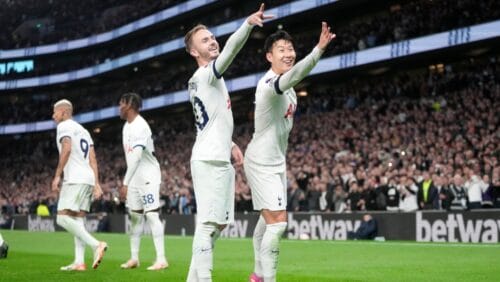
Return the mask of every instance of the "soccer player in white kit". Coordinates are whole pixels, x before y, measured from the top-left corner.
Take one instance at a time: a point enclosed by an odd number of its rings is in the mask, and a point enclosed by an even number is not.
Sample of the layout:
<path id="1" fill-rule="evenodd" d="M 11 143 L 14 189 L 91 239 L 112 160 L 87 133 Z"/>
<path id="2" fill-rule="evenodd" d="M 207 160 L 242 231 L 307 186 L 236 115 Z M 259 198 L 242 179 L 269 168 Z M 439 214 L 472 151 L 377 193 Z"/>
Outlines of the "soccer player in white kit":
<path id="1" fill-rule="evenodd" d="M 92 266 L 95 270 L 99 265 L 107 248 L 106 242 L 100 242 L 91 235 L 85 228 L 84 221 L 85 215 L 89 211 L 93 195 L 95 199 L 101 198 L 102 192 L 99 184 L 97 163 L 92 139 L 88 131 L 72 119 L 73 107 L 70 101 L 63 99 L 54 104 L 52 117 L 57 124 L 56 142 L 59 153 L 59 159 L 52 185 L 52 190 L 59 193 L 58 209 L 56 222 L 74 236 L 75 250 L 75 261 L 69 265 L 61 267 L 61 271 L 83 271 L 87 269 L 84 260 L 85 245 L 89 245 L 94 250 L 94 258 Z M 64 176 L 60 190 L 59 185 L 64 171 Z"/>
<path id="2" fill-rule="evenodd" d="M 160 166 L 154 154 L 154 146 L 151 129 L 146 121 L 139 113 L 142 103 L 141 97 L 135 93 L 127 93 L 121 96 L 119 104 L 120 117 L 126 121 L 123 128 L 123 146 L 126 158 L 127 170 L 123 182 L 122 194 L 126 194 L 126 201 L 130 216 L 131 222 L 130 239 L 131 257 L 127 262 L 122 264 L 120 268 L 127 269 L 131 269 L 139 266 L 139 257 L 140 239 L 143 229 L 144 216 L 151 230 L 156 253 L 156 260 L 153 265 L 149 266 L 147 270 L 160 270 L 168 267 L 168 263 L 165 256 L 164 247 L 164 228 L 159 216 L 160 204 L 159 200 L 160 195 L 161 173 Z"/>
<path id="3" fill-rule="evenodd" d="M 259 11 L 249 16 L 238 29 L 228 39 L 223 51 L 219 54 L 219 46 L 213 34 L 204 25 L 197 25 L 186 34 L 185 39 L 186 49 L 189 54 L 194 57 L 199 67 L 189 81 L 188 88 L 195 118 L 195 125 L 197 129 L 196 140 L 192 150 L 191 169 L 198 213 L 192 249 L 192 258 L 188 274 L 187 281 L 211 281 L 211 274 L 213 262 L 213 250 L 214 244 L 220 233 L 234 218 L 234 196 L 235 172 L 230 159 L 231 153 L 237 165 L 241 165 L 244 157 L 238 146 L 232 143 L 233 121 L 230 98 L 222 76 L 246 41 L 254 25 L 262 26 L 264 20 L 273 17 L 264 15 L 264 5 L 262 4 Z"/>
<path id="4" fill-rule="evenodd" d="M 255 131 L 245 153 L 244 168 L 248 183 L 251 189 L 254 209 L 260 211 L 260 216 L 254 231 L 253 239 L 255 262 L 255 269 L 250 277 L 250 281 L 275 281 L 279 249 L 279 241 L 285 230 L 287 225 L 286 202 L 287 204 L 286 152 L 289 134 L 292 128 L 294 114 L 297 104 L 297 98 L 293 87 L 303 79 L 309 73 L 319 60 L 324 50 L 335 35 L 330 33 L 330 28 L 323 22 L 319 42 L 312 52 L 294 66 L 296 56 L 293 45 L 291 36 L 284 31 L 280 30 L 268 37 L 265 43 L 266 58 L 271 64 L 271 68 L 258 83 L 255 96 Z"/>

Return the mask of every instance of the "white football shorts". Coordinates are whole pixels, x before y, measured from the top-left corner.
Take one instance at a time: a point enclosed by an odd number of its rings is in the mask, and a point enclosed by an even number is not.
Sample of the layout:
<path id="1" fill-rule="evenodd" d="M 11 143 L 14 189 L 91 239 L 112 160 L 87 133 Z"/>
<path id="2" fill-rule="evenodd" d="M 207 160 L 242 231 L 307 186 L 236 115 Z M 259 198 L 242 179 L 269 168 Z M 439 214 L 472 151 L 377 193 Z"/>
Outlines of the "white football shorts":
<path id="1" fill-rule="evenodd" d="M 218 224 L 228 224 L 234 221 L 235 182 L 235 171 L 231 163 L 220 161 L 205 161 L 193 160 L 191 163 L 191 172 L 192 176 L 197 208 L 197 217 L 196 221 L 200 223 L 205 223 L 210 222 Z"/>
<path id="2" fill-rule="evenodd" d="M 251 190 L 253 207 L 255 211 L 260 211 L 263 209 L 274 211 L 286 210 L 287 200 L 287 191 L 286 170 L 278 170 L 274 167 L 269 167 L 257 164 L 245 158 L 244 165 L 244 169 L 248 184 Z"/>
<path id="3" fill-rule="evenodd" d="M 159 196 L 160 188 L 160 184 L 151 184 L 140 187 L 134 186 L 128 186 L 127 191 L 127 202 L 126 204 L 129 209 L 135 211 L 142 210 L 145 212 L 157 209 L 160 207 L 160 194 Z"/>
<path id="4" fill-rule="evenodd" d="M 58 211 L 65 210 L 69 210 L 78 212 L 80 211 L 84 211 L 88 212 L 90 209 L 92 198 L 93 190 L 94 186 L 86 184 L 63 184 L 60 191 L 58 203 L 57 208 Z"/>

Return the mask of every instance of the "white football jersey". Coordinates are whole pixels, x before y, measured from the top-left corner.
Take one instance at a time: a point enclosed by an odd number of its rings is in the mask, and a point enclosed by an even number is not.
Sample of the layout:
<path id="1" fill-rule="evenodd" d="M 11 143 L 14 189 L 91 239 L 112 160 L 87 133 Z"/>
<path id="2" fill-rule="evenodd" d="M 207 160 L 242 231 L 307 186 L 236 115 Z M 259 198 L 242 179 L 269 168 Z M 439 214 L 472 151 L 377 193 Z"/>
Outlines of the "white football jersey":
<path id="1" fill-rule="evenodd" d="M 248 159 L 257 164 L 273 166 L 285 166 L 285 156 L 288 144 L 288 137 L 293 125 L 293 119 L 297 104 L 297 97 L 293 88 L 289 88 L 281 94 L 277 94 L 276 83 L 279 77 L 270 69 L 259 81 L 257 87 L 255 97 L 255 131 L 251 141 L 248 146 L 245 155 Z"/>
<path id="2" fill-rule="evenodd" d="M 223 78 L 216 76 L 214 69 L 214 60 L 207 65 L 199 68 L 190 79 L 188 87 L 191 102 L 195 119 L 195 125 L 197 129 L 197 134 L 195 143 L 192 152 L 191 160 L 214 160 L 230 162 L 233 127 L 233 118 L 230 98 Z"/>
<path id="3" fill-rule="evenodd" d="M 256 91 L 255 98 L 255 131 L 246 151 L 245 158 L 257 164 L 269 166 L 274 166 L 281 171 L 285 170 L 286 166 L 286 153 L 289 135 L 293 125 L 293 119 L 297 104 L 297 97 L 293 87 L 309 74 L 309 73 L 319 60 L 323 51 L 316 47 L 309 54 L 291 69 L 283 74 L 279 75 L 270 70 L 259 80 Z"/>
<path id="4" fill-rule="evenodd" d="M 95 185 L 95 176 L 89 162 L 90 147 L 93 146 L 93 141 L 88 131 L 78 123 L 73 120 L 69 119 L 59 123 L 57 126 L 56 143 L 60 154 L 62 146 L 61 142 L 64 137 L 69 137 L 71 140 L 71 152 L 68 161 L 63 170 L 63 183 L 74 184 L 82 184 Z"/>
<path id="5" fill-rule="evenodd" d="M 154 154 L 154 146 L 151 129 L 145 119 L 139 114 L 131 123 L 125 122 L 122 133 L 123 137 L 123 145 L 126 158 L 127 166 L 129 166 L 130 160 L 130 154 L 135 147 L 140 147 L 143 149 L 140 161 L 138 166 L 129 183 L 129 186 L 140 187 L 151 184 L 161 184 L 161 173 L 159 164 Z"/>

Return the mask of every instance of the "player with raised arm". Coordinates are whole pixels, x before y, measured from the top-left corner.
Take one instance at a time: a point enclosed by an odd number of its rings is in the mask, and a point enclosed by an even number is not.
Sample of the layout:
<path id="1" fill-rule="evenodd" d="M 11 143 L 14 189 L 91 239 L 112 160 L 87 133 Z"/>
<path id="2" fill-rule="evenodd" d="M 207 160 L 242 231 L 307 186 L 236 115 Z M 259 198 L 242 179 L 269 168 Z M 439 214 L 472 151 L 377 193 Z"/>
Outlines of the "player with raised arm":
<path id="1" fill-rule="evenodd" d="M 197 206 L 197 220 L 192 249 L 192 256 L 187 281 L 211 281 L 211 274 L 213 262 L 213 250 L 214 244 L 220 233 L 234 218 L 234 196 L 235 172 L 230 159 L 232 155 L 237 165 L 241 166 L 243 161 L 242 152 L 236 144 L 232 143 L 233 121 L 230 98 L 222 76 L 246 41 L 254 25 L 262 26 L 264 20 L 273 17 L 264 14 L 264 3 L 259 10 L 247 18 L 243 23 L 228 39 L 223 50 L 219 55 L 219 46 L 213 34 L 204 25 L 197 25 L 186 34 L 185 39 L 186 50 L 196 61 L 199 67 L 189 81 L 188 88 L 195 118 L 195 125 L 197 129 L 196 140 L 192 150 L 191 163 L 191 171 Z"/>
<path id="2" fill-rule="evenodd" d="M 160 270 L 168 267 L 168 263 L 164 252 L 164 227 L 159 217 L 160 205 L 160 193 L 161 175 L 160 166 L 154 154 L 154 146 L 151 129 L 146 121 L 139 113 L 142 103 L 141 97 L 135 93 L 127 93 L 121 96 L 119 104 L 120 117 L 126 121 L 123 128 L 123 144 L 127 166 L 127 170 L 123 182 L 122 194 L 126 194 L 126 200 L 131 222 L 130 239 L 131 257 L 127 262 L 122 264 L 120 268 L 127 269 L 131 269 L 139 266 L 139 257 L 140 239 L 143 229 L 144 216 L 151 230 L 156 253 L 156 260 L 153 265 L 149 266 L 147 270 Z"/>
<path id="3" fill-rule="evenodd" d="M 318 61 L 327 46 L 335 36 L 324 21 L 318 44 L 311 53 L 294 66 L 296 55 L 291 37 L 287 32 L 280 30 L 269 36 L 265 43 L 266 58 L 271 64 L 271 68 L 258 83 L 255 96 L 255 131 L 245 153 L 244 168 L 248 183 L 251 189 L 254 209 L 260 211 L 260 216 L 254 231 L 253 239 L 255 263 L 254 273 L 250 276 L 250 281 L 275 281 L 279 250 L 279 241 L 287 226 L 287 220 L 286 205 L 287 201 L 286 154 L 289 134 L 293 125 L 293 118 L 297 103 L 297 97 L 293 87 L 309 74 Z"/>
<path id="4" fill-rule="evenodd" d="M 85 245 L 89 245 L 94 250 L 94 257 L 92 266 L 95 270 L 99 265 L 107 249 L 107 243 L 96 240 L 85 228 L 84 221 L 86 213 L 89 211 L 93 195 L 95 199 L 101 198 L 102 192 L 99 183 L 97 163 L 92 139 L 88 131 L 72 119 L 73 107 L 70 101 L 63 99 L 54 104 L 52 117 L 57 124 L 56 142 L 59 153 L 59 159 L 52 185 L 52 190 L 59 193 L 58 209 L 56 222 L 74 236 L 75 250 L 75 261 L 69 265 L 61 267 L 61 271 L 83 271 L 87 269 L 84 260 Z M 61 187 L 59 185 L 64 171 L 64 176 Z"/>

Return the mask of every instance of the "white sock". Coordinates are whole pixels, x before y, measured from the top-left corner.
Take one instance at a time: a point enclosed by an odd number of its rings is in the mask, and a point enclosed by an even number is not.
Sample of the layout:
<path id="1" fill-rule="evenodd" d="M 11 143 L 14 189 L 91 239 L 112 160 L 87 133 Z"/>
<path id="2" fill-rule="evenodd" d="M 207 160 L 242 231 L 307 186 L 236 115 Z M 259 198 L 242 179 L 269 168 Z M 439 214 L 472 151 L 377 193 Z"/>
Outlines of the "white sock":
<path id="1" fill-rule="evenodd" d="M 164 248 L 164 226 L 160 220 L 158 212 L 147 212 L 146 215 L 147 221 L 150 227 L 156 252 L 156 262 L 166 263 L 166 260 Z"/>
<path id="2" fill-rule="evenodd" d="M 76 236 L 74 236 L 75 252 L 75 259 L 74 263 L 77 264 L 82 264 L 86 261 L 84 260 L 85 252 L 85 242 Z M 84 223 L 85 221 L 83 217 L 75 217 L 75 219 L 79 225 L 85 228 L 85 224 Z"/>
<path id="3" fill-rule="evenodd" d="M 209 223 L 199 223 L 196 225 L 195 232 L 193 242 L 192 253 L 193 251 L 192 257 L 193 255 L 192 266 L 193 264 L 199 281 L 211 281 L 211 272 L 213 268 L 213 246 L 212 238 L 216 238 L 218 229 L 215 224 Z"/>
<path id="4" fill-rule="evenodd" d="M 0 246 L 3 244 L 4 240 L 1 234 L 0 235 Z"/>
<path id="5" fill-rule="evenodd" d="M 194 261 L 194 256 L 192 256 L 190 265 L 187 280 L 187 282 L 198 282 L 198 278 Z"/>
<path id="6" fill-rule="evenodd" d="M 254 231 L 253 236 L 254 258 L 254 272 L 257 276 L 261 277 L 263 276 L 262 271 L 262 267 L 260 255 L 261 254 L 260 250 L 263 236 L 266 229 L 266 224 L 264 219 L 262 215 L 260 215 L 255 228 Z"/>
<path id="7" fill-rule="evenodd" d="M 286 222 L 280 222 L 273 224 L 267 224 L 265 232 L 262 241 L 260 250 L 261 256 L 261 262 L 263 274 L 264 282 L 272 282 L 276 281 L 276 272 L 279 253 L 279 242 L 286 228 L 287 224 Z"/>
<path id="8" fill-rule="evenodd" d="M 140 245 L 141 235 L 143 231 L 143 218 L 144 218 L 142 214 L 131 211 L 130 212 L 129 211 L 131 224 L 130 237 L 131 259 L 134 260 L 139 261 L 139 255 Z"/>
<path id="9" fill-rule="evenodd" d="M 98 247 L 99 241 L 94 238 L 86 229 L 77 222 L 74 218 L 67 215 L 57 215 L 56 223 L 65 229 L 73 235 L 78 237 L 88 245 L 94 250 Z"/>

